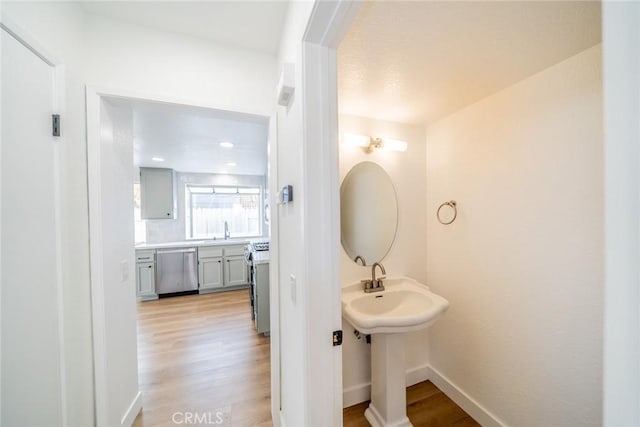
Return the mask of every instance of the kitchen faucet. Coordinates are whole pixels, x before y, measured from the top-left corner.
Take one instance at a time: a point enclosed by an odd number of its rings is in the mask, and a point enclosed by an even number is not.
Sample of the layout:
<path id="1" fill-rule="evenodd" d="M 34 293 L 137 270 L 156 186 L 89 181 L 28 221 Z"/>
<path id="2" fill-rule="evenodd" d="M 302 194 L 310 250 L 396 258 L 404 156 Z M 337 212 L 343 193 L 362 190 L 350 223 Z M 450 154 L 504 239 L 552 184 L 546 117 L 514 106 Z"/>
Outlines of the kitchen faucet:
<path id="1" fill-rule="evenodd" d="M 375 292 L 384 291 L 383 279 L 387 277 L 383 276 L 376 279 L 376 266 L 380 267 L 381 273 L 385 276 L 386 272 L 384 267 L 380 262 L 375 262 L 372 266 L 372 280 L 360 280 L 364 285 L 364 291 L 367 293 Z"/>
<path id="2" fill-rule="evenodd" d="M 230 238 L 230 233 L 227 220 L 226 222 L 225 220 L 224 225 L 224 239 L 226 240 Z"/>

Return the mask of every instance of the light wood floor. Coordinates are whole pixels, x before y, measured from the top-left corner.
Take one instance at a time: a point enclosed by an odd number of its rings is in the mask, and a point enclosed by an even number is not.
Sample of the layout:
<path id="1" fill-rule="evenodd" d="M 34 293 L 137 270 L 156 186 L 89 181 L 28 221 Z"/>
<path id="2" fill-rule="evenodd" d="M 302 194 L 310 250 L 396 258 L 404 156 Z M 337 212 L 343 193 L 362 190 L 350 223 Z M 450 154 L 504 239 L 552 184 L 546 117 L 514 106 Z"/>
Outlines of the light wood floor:
<path id="1" fill-rule="evenodd" d="M 248 289 L 214 294 L 182 296 L 138 303 L 138 329 L 139 377 L 144 409 L 133 425 L 137 427 L 175 426 L 174 421 L 183 422 L 184 412 L 190 412 L 206 418 L 201 425 L 212 425 L 220 415 L 225 422 L 221 425 L 246 426 L 271 425 L 270 404 L 270 359 L 269 338 L 257 334 L 253 326 Z M 192 423 L 184 425 L 200 425 Z"/>
<path id="2" fill-rule="evenodd" d="M 270 362 L 269 339 L 256 333 L 251 319 L 248 289 L 214 294 L 185 296 L 138 303 L 138 328 L 139 379 L 143 402 L 143 410 L 134 423 L 135 427 L 177 426 L 176 421 L 188 425 L 214 425 L 220 415 L 224 421 L 221 425 L 238 427 L 271 426 L 270 403 Z M 463 427 L 479 425 L 431 383 L 427 381 L 407 388 L 408 415 L 414 426 L 452 426 Z M 365 427 L 369 425 L 364 417 L 367 402 L 344 409 L 344 427 Z M 189 412 L 205 418 L 202 423 L 184 423 L 184 414 Z"/>

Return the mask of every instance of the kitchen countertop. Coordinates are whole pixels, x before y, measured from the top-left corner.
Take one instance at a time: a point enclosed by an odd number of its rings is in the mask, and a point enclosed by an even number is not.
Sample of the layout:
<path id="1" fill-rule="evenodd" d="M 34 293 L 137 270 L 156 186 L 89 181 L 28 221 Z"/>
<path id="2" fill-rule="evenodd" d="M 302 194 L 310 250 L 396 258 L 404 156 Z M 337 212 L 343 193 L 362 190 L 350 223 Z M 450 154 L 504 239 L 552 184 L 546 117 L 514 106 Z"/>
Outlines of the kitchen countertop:
<path id="1" fill-rule="evenodd" d="M 221 239 L 217 240 L 196 240 L 172 242 L 154 243 L 147 243 L 137 244 L 135 247 L 136 250 L 148 249 L 171 248 L 201 247 L 212 246 L 239 245 L 246 245 L 251 241 L 247 239 L 230 239 L 228 240 Z"/>

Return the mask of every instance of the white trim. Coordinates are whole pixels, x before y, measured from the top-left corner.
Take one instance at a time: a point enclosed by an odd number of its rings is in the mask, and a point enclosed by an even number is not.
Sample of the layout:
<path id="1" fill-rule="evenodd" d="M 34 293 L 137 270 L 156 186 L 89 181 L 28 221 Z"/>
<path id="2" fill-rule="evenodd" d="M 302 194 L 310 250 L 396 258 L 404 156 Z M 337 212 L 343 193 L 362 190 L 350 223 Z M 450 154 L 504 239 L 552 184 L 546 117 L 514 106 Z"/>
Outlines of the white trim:
<path id="1" fill-rule="evenodd" d="M 604 281 L 603 370 L 603 417 L 601 421 L 604 426 L 640 426 L 640 295 L 639 287 L 640 269 L 637 256 L 640 251 L 640 82 L 640 32 L 638 25 L 640 18 L 640 4 L 636 1 L 624 2 L 606 1 L 602 3 L 603 39 L 604 148 L 604 209 L 605 213 L 604 236 L 605 274 Z"/>
<path id="2" fill-rule="evenodd" d="M 100 95 L 93 89 L 86 87 L 87 138 L 87 161 L 89 213 L 90 261 L 91 300 L 92 308 L 92 332 L 93 342 L 95 422 L 97 426 L 108 425 L 108 406 L 106 350 L 106 329 L 104 301 L 102 297 L 104 293 L 102 243 L 102 224 L 100 150 Z"/>
<path id="3" fill-rule="evenodd" d="M 343 407 L 345 408 L 370 400 L 371 390 L 371 382 L 367 382 L 344 389 L 343 394 Z M 406 370 L 406 386 L 408 387 L 429 380 L 429 375 L 430 373 L 428 364 Z"/>
<path id="4" fill-rule="evenodd" d="M 4 29 L 8 33 L 29 50 L 44 61 L 48 65 L 55 67 L 63 63 L 38 41 L 38 39 L 20 25 L 10 16 L 3 10 L 0 12 L 0 28 Z"/>
<path id="5" fill-rule="evenodd" d="M 281 409 L 281 392 L 280 323 L 280 311 L 279 256 L 279 229 L 278 202 L 277 198 L 278 190 L 278 143 L 277 114 L 272 114 L 269 124 L 268 157 L 269 164 L 268 174 L 270 221 L 270 262 L 269 271 L 270 319 L 270 353 L 271 361 L 270 365 L 271 385 L 271 414 L 274 427 L 284 426 Z"/>
<path id="6" fill-rule="evenodd" d="M 60 137 L 52 137 L 54 156 L 53 163 L 54 185 L 54 212 L 56 251 L 56 276 L 55 280 L 56 296 L 56 314 L 58 349 L 58 358 L 60 389 L 60 398 L 62 425 L 68 425 L 68 396 L 67 379 L 64 313 L 65 313 L 64 296 L 62 230 L 62 210 L 61 199 L 62 185 L 61 180 L 63 165 L 63 155 L 61 145 L 66 143 L 63 132 Z M 63 116 L 65 112 L 65 70 L 63 65 L 53 66 L 53 111 Z"/>
<path id="7" fill-rule="evenodd" d="M 305 416 L 308 424 L 342 426 L 342 348 L 331 346 L 331 332 L 342 328 L 340 275 L 339 268 L 339 191 L 337 81 L 336 47 L 355 16 L 361 3 L 349 0 L 333 2 L 315 2 L 303 39 L 302 67 L 303 83 L 303 156 L 301 201 L 304 253 L 303 281 L 306 285 L 306 341 L 305 345 L 306 357 L 306 407 Z"/>
<path id="8" fill-rule="evenodd" d="M 272 110 L 245 108 L 223 104 L 213 103 L 208 100 L 180 97 L 168 94 L 152 93 L 134 90 L 124 90 L 112 87 L 92 85 L 87 85 L 87 89 L 101 96 L 113 98 L 122 98 L 126 99 L 152 102 L 210 109 L 239 113 L 249 115 L 259 116 L 266 119 L 270 118 L 273 114 Z"/>
<path id="9" fill-rule="evenodd" d="M 461 389 L 450 380 L 433 367 L 429 366 L 429 378 L 433 384 L 465 411 L 475 420 L 484 427 L 499 427 L 506 425 L 493 414 Z"/>
<path id="10" fill-rule="evenodd" d="M 127 410 L 123 416 L 121 420 L 121 426 L 131 427 L 133 424 L 137 416 L 140 412 L 142 408 L 142 399 L 141 392 L 138 392 Z"/>

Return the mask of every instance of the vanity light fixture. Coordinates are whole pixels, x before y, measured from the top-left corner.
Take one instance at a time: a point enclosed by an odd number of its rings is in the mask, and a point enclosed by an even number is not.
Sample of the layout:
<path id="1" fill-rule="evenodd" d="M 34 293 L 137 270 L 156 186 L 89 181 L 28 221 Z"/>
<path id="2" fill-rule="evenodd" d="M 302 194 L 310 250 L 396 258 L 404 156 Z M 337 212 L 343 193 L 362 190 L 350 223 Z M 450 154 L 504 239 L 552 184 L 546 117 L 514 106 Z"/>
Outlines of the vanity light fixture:
<path id="1" fill-rule="evenodd" d="M 159 162 L 164 162 L 165 160 L 164 158 L 156 156 L 155 156 L 151 158 L 152 161 Z"/>
<path id="2" fill-rule="evenodd" d="M 365 153 L 371 153 L 377 149 L 403 152 L 407 150 L 407 142 L 400 140 L 388 138 L 383 138 L 354 134 L 344 134 L 344 142 L 349 145 L 361 147 Z"/>
<path id="3" fill-rule="evenodd" d="M 233 167 L 237 166 L 237 163 L 235 162 L 229 162 L 225 164 L 227 165 L 225 166 Z"/>
<path id="4" fill-rule="evenodd" d="M 220 144 L 219 145 L 224 148 L 233 148 L 234 144 L 230 142 L 224 141 L 225 142 L 220 142 Z"/>

